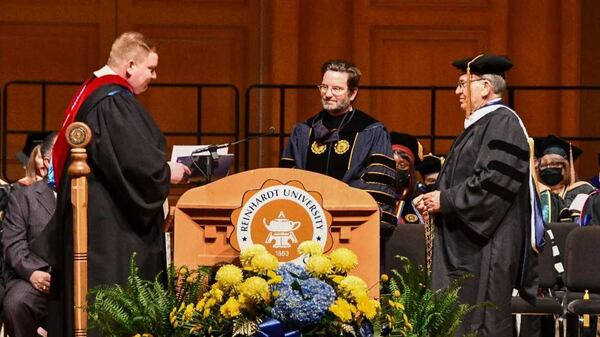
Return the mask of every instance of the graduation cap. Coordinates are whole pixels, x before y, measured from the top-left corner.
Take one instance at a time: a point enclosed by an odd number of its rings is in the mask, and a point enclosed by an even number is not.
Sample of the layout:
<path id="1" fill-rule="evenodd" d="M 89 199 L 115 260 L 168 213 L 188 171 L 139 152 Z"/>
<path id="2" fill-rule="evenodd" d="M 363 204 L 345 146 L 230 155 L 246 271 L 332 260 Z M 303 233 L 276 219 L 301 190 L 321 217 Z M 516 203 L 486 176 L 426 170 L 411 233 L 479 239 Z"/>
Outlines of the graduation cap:
<path id="1" fill-rule="evenodd" d="M 443 157 L 437 156 L 430 153 L 430 154 L 424 156 L 421 162 L 416 168 L 423 176 L 428 174 L 440 172 L 444 159 Z"/>
<path id="2" fill-rule="evenodd" d="M 513 64 L 506 56 L 496 55 L 488 55 L 482 54 L 475 57 L 471 57 L 454 61 L 452 65 L 460 70 L 464 73 L 467 73 L 467 68 L 469 68 L 471 74 L 481 75 L 488 74 L 493 74 L 498 75 L 504 78 L 505 76 L 505 72 L 512 68 Z"/>
<path id="3" fill-rule="evenodd" d="M 573 145 L 561 138 L 554 135 L 548 135 L 547 137 L 542 139 L 540 142 L 536 142 L 536 154 L 541 157 L 547 154 L 556 154 L 561 156 L 567 160 L 569 160 L 571 151 L 572 151 L 573 161 L 577 159 L 583 152 L 581 149 Z"/>
<path id="4" fill-rule="evenodd" d="M 418 142 L 417 138 L 409 134 L 405 133 L 391 132 L 390 134 L 392 147 L 393 151 L 398 149 L 408 154 L 412 158 L 415 165 L 418 165 L 423 157 L 423 150 L 422 145 Z"/>
<path id="5" fill-rule="evenodd" d="M 52 131 L 43 131 L 41 132 L 33 132 L 28 134 L 23 148 L 22 150 L 16 153 L 17 159 L 25 166 L 27 165 L 29 158 L 34 147 L 41 144 L 45 139 Z"/>

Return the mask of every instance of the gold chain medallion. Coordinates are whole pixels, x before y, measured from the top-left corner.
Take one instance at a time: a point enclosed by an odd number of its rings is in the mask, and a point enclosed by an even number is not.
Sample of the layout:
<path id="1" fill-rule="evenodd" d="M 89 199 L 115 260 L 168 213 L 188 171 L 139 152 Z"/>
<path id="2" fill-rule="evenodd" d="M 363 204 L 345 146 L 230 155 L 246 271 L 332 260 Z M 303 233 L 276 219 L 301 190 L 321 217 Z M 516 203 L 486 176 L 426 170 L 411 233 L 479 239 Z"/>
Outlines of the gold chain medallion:
<path id="1" fill-rule="evenodd" d="M 348 141 L 346 140 L 340 140 L 338 141 L 337 141 L 334 148 L 336 153 L 341 155 L 342 154 L 346 153 L 350 147 L 350 145 Z"/>
<path id="2" fill-rule="evenodd" d="M 320 154 L 324 153 L 326 149 L 326 145 L 324 144 L 320 144 L 315 141 L 314 140 L 311 146 L 311 151 L 315 154 Z"/>

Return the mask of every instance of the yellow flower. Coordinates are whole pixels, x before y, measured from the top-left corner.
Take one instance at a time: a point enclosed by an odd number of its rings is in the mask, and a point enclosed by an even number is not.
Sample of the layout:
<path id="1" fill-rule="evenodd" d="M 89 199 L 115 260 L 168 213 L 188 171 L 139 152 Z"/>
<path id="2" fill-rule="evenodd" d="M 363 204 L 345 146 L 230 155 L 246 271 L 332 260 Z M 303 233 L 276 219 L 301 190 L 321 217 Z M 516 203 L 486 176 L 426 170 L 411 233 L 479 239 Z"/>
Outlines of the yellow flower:
<path id="1" fill-rule="evenodd" d="M 217 303 L 220 303 L 223 299 L 224 292 L 220 289 L 217 287 L 212 287 L 209 293 L 214 299 Z"/>
<path id="2" fill-rule="evenodd" d="M 204 318 L 208 318 L 209 317 L 211 312 L 210 309 L 208 309 L 208 308 L 204 310 L 203 316 Z"/>
<path id="3" fill-rule="evenodd" d="M 279 267 L 279 263 L 278 259 L 274 256 L 268 253 L 264 253 L 262 254 L 258 254 L 254 256 L 251 260 L 250 267 L 251 270 L 261 275 L 266 275 L 269 271 L 274 272 Z"/>
<path id="4" fill-rule="evenodd" d="M 402 303 L 389 300 L 389 304 L 392 308 L 400 310 L 404 310 L 404 305 Z"/>
<path id="5" fill-rule="evenodd" d="M 333 251 L 330 255 L 331 260 L 334 268 L 337 272 L 347 273 L 354 269 L 358 264 L 358 259 L 355 253 L 349 249 L 345 248 L 338 248 Z"/>
<path id="6" fill-rule="evenodd" d="M 318 243 L 314 241 L 304 241 L 299 245 L 297 250 L 299 254 L 304 254 L 312 256 L 316 255 L 320 255 L 323 253 L 323 249 L 321 245 Z"/>
<path id="7" fill-rule="evenodd" d="M 184 275 L 188 274 L 188 268 L 185 266 L 181 266 L 178 270 L 178 274 L 182 276 L 186 276 Z"/>
<path id="8" fill-rule="evenodd" d="M 250 266 L 251 261 L 255 255 L 268 253 L 267 249 L 263 246 L 259 244 L 255 244 L 250 247 L 243 249 L 240 253 L 240 261 L 243 267 L 247 267 Z"/>
<path id="9" fill-rule="evenodd" d="M 349 322 L 353 317 L 353 313 L 356 313 L 356 308 L 347 301 L 341 298 L 337 298 L 335 302 L 329 307 L 329 311 L 330 311 L 343 322 Z"/>
<path id="10" fill-rule="evenodd" d="M 400 297 L 401 294 L 399 290 L 395 290 L 393 293 L 393 296 L 396 297 Z"/>
<path id="11" fill-rule="evenodd" d="M 350 275 L 344 278 L 340 283 L 340 287 L 344 293 L 349 295 L 355 300 L 356 300 L 362 297 L 368 296 L 367 293 L 368 289 L 365 281 L 358 277 Z"/>
<path id="12" fill-rule="evenodd" d="M 283 281 L 283 277 L 279 275 L 274 275 L 268 280 L 268 284 L 270 285 L 274 284 L 278 284 L 282 282 Z"/>
<path id="13" fill-rule="evenodd" d="M 230 264 L 222 266 L 216 273 L 215 279 L 223 288 L 228 289 L 232 288 L 240 284 L 243 279 L 243 275 L 242 270 L 238 267 Z"/>
<path id="14" fill-rule="evenodd" d="M 134 337 L 140 337 L 142 336 L 138 333 L 133 336 Z"/>
<path id="15" fill-rule="evenodd" d="M 171 325 L 172 324 L 175 322 L 177 315 L 176 317 L 177 312 L 177 308 L 172 308 L 174 309 L 170 312 L 169 316 Z"/>
<path id="16" fill-rule="evenodd" d="M 361 297 L 357 302 L 357 309 L 361 312 L 370 320 L 372 320 L 377 314 L 379 307 L 380 309 L 379 303 L 378 301 L 370 299 L 367 297 Z"/>
<path id="17" fill-rule="evenodd" d="M 191 304 L 188 304 L 183 314 L 183 317 L 184 321 L 189 321 L 192 317 L 195 311 L 194 309 L 195 307 L 193 303 L 189 303 Z"/>
<path id="18" fill-rule="evenodd" d="M 413 329 L 413 327 L 408 318 L 406 314 L 403 314 L 404 323 L 405 327 L 407 327 L 411 332 Z"/>
<path id="19" fill-rule="evenodd" d="M 313 255 L 307 260 L 306 265 L 306 270 L 311 274 L 318 277 L 330 274 L 332 270 L 332 265 L 331 261 L 328 256 L 322 255 Z"/>
<path id="20" fill-rule="evenodd" d="M 381 277 L 381 281 L 383 282 L 387 282 L 389 280 L 389 276 L 386 274 L 382 274 Z"/>
<path id="21" fill-rule="evenodd" d="M 143 336 L 141 337 L 153 337 L 153 335 L 149 333 L 145 333 L 141 335 Z"/>
<path id="22" fill-rule="evenodd" d="M 270 296 L 269 287 L 267 281 L 260 277 L 254 276 L 249 278 L 242 284 L 241 289 L 241 295 L 253 302 L 256 303 L 263 301 L 268 301 Z"/>
<path id="23" fill-rule="evenodd" d="M 220 312 L 224 317 L 229 319 L 238 316 L 240 313 L 240 306 L 236 299 L 234 297 L 230 297 L 222 307 L 221 305 Z"/>

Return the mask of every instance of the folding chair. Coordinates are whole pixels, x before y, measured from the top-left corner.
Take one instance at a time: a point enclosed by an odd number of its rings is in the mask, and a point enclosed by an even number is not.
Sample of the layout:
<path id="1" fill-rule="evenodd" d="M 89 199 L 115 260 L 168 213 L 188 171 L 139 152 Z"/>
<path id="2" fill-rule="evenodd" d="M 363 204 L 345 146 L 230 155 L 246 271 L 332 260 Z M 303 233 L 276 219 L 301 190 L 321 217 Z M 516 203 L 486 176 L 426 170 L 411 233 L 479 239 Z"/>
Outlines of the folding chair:
<path id="1" fill-rule="evenodd" d="M 591 315 L 593 320 L 598 319 L 594 316 L 600 315 L 600 264 L 598 260 L 600 257 L 600 226 L 591 226 L 587 227 L 579 227 L 570 232 L 566 240 L 565 269 L 565 281 L 566 291 L 564 302 L 568 313 L 578 316 L 577 332 L 578 336 L 582 336 L 583 330 L 583 315 Z M 590 295 L 590 300 L 582 300 L 586 289 Z"/>
<path id="2" fill-rule="evenodd" d="M 556 282 L 558 274 L 554 267 L 555 262 L 550 244 L 550 238 L 547 232 L 545 239 L 547 244 L 538 257 L 538 265 L 536 269 L 539 279 L 539 287 L 544 291 L 542 295 L 537 296 L 535 305 L 530 304 L 518 296 L 513 296 L 511 300 L 511 308 L 513 315 L 550 316 L 554 316 L 555 326 L 555 336 L 560 336 L 563 329 L 561 317 L 564 311 L 562 306 L 559 301 L 555 298 L 550 290 Z"/>

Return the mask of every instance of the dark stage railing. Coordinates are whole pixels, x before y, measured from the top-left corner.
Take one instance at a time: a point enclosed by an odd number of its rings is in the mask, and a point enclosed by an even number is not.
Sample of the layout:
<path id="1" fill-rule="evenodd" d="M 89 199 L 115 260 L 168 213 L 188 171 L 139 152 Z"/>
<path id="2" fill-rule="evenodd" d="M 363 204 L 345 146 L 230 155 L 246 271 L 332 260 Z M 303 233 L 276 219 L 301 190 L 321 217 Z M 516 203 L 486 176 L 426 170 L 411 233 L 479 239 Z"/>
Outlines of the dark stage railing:
<path id="1" fill-rule="evenodd" d="M 261 134 L 261 130 L 252 130 L 250 126 L 253 119 L 251 107 L 257 105 L 252 99 L 261 95 L 251 95 L 255 91 L 268 90 L 276 92 L 279 96 L 279 111 L 275 114 L 278 116 L 279 132 L 269 137 L 279 137 L 279 154 L 283 149 L 285 140 L 290 134 L 285 132 L 284 128 L 286 121 L 286 114 L 285 110 L 286 96 L 291 90 L 316 90 L 316 85 L 265 84 L 255 84 L 247 88 L 245 94 L 245 113 L 244 134 L 246 137 L 251 136 L 256 136 Z M 457 135 L 436 134 L 436 118 L 438 111 L 436 103 L 436 99 L 439 92 L 444 91 L 449 91 L 453 92 L 457 88 L 453 86 L 360 86 L 360 91 L 420 91 L 429 92 L 430 104 L 430 123 L 429 134 L 414 134 L 418 139 L 430 139 L 431 148 L 430 151 L 436 154 L 435 144 L 435 140 L 453 140 Z M 589 86 L 509 86 L 507 89 L 508 93 L 507 97 L 509 106 L 514 107 L 518 102 L 518 94 L 523 92 L 532 91 L 595 91 L 600 92 L 600 86 Z M 600 142 L 600 137 L 586 137 L 565 135 L 559 135 L 569 140 Z M 244 155 L 245 153 L 244 165 L 245 169 L 249 167 L 249 155 L 250 144 L 245 144 Z M 518 112 L 518 105 L 516 108 Z"/>
<path id="2" fill-rule="evenodd" d="M 244 94 L 244 110 L 243 127 L 241 124 L 239 88 L 231 84 L 169 83 L 152 84 L 153 87 L 196 88 L 197 102 L 197 123 L 195 132 L 165 132 L 165 136 L 195 136 L 198 144 L 202 144 L 202 137 L 217 136 L 229 137 L 236 141 L 246 137 L 258 136 L 265 131 L 251 128 L 259 117 L 252 107 L 257 107 L 262 93 L 267 91 L 274 92 L 279 98 L 278 110 L 275 114 L 279 124 L 274 134 L 265 137 L 277 138 L 280 154 L 284 146 L 286 138 L 290 133 L 285 131 L 286 119 L 286 100 L 291 91 L 304 90 L 316 90 L 315 85 L 265 84 L 255 84 L 248 87 Z M 30 132 L 47 131 L 47 89 L 52 86 L 79 86 L 80 82 L 24 81 L 11 81 L 4 85 L 0 98 L 2 99 L 1 144 L 2 175 L 6 178 L 7 158 L 7 137 L 12 134 L 26 134 Z M 10 100 L 9 88 L 19 85 L 31 85 L 40 87 L 41 93 L 40 120 L 41 130 L 25 130 L 12 128 L 7 126 Z M 208 88 L 222 88 L 234 91 L 234 104 L 235 124 L 233 132 L 224 132 L 212 130 L 203 130 L 202 119 L 204 112 L 202 107 L 203 97 L 203 90 Z M 428 93 L 430 101 L 429 113 L 430 121 L 429 134 L 415 134 L 420 139 L 430 140 L 431 147 L 430 151 L 435 153 L 436 140 L 453 140 L 458 135 L 437 134 L 436 129 L 436 122 L 439 112 L 437 99 L 440 92 L 453 92 L 456 88 L 452 86 L 361 86 L 361 91 L 365 90 L 370 92 L 383 91 L 387 92 L 420 91 Z M 507 103 L 519 111 L 520 94 L 527 92 L 569 91 L 582 92 L 600 92 L 600 86 L 508 86 Z M 236 153 L 235 170 L 240 171 L 240 158 L 244 158 L 243 169 L 249 169 L 250 157 L 250 141 L 231 150 Z M 600 137 L 587 137 L 571 135 L 558 135 L 570 140 L 589 142 L 600 142 Z"/>
<path id="3" fill-rule="evenodd" d="M 12 134 L 26 134 L 39 131 L 57 131 L 47 127 L 47 114 L 48 88 L 55 86 L 73 86 L 73 93 L 82 82 L 40 81 L 31 81 L 19 80 L 7 82 L 4 86 L 2 92 L 2 117 L 0 127 L 2 131 L 1 146 L 2 176 L 10 180 L 11 177 L 7 177 L 7 137 Z M 240 94 L 238 88 L 231 84 L 195 83 L 155 83 L 150 87 L 167 88 L 195 88 L 197 98 L 196 115 L 197 119 L 196 130 L 193 132 L 164 132 L 165 136 L 195 136 L 198 144 L 202 144 L 203 137 L 212 136 L 216 136 L 231 137 L 233 142 L 239 140 L 240 132 Z M 9 116 L 10 99 L 9 90 L 16 86 L 37 86 L 41 89 L 40 97 L 41 101 L 40 112 L 40 121 L 41 129 L 37 130 L 12 129 L 8 124 Z M 204 89 L 219 89 L 231 90 L 234 94 L 233 101 L 233 112 L 235 121 L 234 132 L 221 131 L 203 130 L 202 119 L 204 112 L 202 106 Z M 239 149 L 235 147 L 235 169 L 238 170 L 239 166 Z M 64 105 L 68 104 L 69 96 Z"/>

